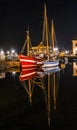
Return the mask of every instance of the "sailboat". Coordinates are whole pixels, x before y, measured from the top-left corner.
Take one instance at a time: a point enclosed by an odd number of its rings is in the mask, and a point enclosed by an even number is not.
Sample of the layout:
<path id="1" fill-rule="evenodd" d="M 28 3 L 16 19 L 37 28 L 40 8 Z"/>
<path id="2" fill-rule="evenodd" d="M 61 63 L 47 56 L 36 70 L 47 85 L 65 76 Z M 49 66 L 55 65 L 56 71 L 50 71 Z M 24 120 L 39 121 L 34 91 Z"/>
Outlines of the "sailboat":
<path id="1" fill-rule="evenodd" d="M 41 44 L 35 47 L 35 51 L 33 50 L 32 52 L 33 46 L 32 48 L 30 40 L 29 31 L 27 31 L 27 36 L 26 41 L 21 51 L 21 52 L 23 51 L 26 44 L 27 42 L 27 55 L 25 55 L 19 54 L 19 58 L 22 68 L 33 68 L 37 66 L 37 67 L 41 65 L 43 67 L 53 67 L 59 65 L 59 60 L 57 60 L 59 59 L 55 60 L 56 55 L 53 56 L 54 52 L 54 33 L 55 35 L 54 30 L 53 21 L 52 24 L 52 30 L 51 32 L 52 42 L 53 40 L 52 45 L 49 45 L 49 37 L 48 33 L 49 31 L 48 22 L 46 8 L 46 4 L 44 7 L 44 18 L 43 31 L 42 40 Z M 37 53 L 36 51 L 37 49 Z M 31 51 L 31 55 L 30 53 Z M 31 46 L 31 49 L 30 47 Z"/>
<path id="2" fill-rule="evenodd" d="M 51 33 L 51 39 L 52 45 L 49 45 L 49 37 L 48 33 L 49 29 L 48 24 L 47 15 L 46 8 L 46 4 L 44 7 L 44 21 L 43 32 L 43 36 L 42 43 L 44 40 L 44 34 L 46 39 L 47 55 L 46 53 L 47 57 L 47 58 L 48 59 L 44 60 L 44 65 L 43 63 L 42 67 L 52 67 L 60 65 L 59 64 L 59 60 L 57 59 L 56 58 L 56 53 L 54 53 L 54 48 L 55 50 L 54 46 L 55 34 L 53 21 L 52 19 Z"/>
<path id="3" fill-rule="evenodd" d="M 21 66 L 22 69 L 26 69 L 33 68 L 33 69 L 37 67 L 42 64 L 43 64 L 41 61 L 41 59 L 37 57 L 33 56 L 29 54 L 31 45 L 29 33 L 29 31 L 27 31 L 27 34 L 25 44 L 23 46 L 21 51 L 19 55 L 18 55 Z M 23 54 L 24 49 L 26 45 L 27 43 L 27 49 L 26 47 L 27 54 L 25 54 L 27 55 Z"/>

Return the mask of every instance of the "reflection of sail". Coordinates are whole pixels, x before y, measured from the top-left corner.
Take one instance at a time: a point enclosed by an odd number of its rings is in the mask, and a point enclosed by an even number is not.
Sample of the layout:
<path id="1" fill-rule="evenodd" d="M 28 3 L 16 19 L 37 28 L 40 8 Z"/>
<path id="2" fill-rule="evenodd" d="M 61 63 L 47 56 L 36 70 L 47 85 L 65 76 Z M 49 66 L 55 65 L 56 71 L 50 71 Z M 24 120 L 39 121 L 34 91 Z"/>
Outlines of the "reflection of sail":
<path id="1" fill-rule="evenodd" d="M 60 75 L 59 71 L 58 73 L 53 73 L 52 78 L 52 87 L 53 99 L 54 105 L 54 109 L 56 109 L 56 103 L 57 97 L 58 87 Z"/>
<path id="2" fill-rule="evenodd" d="M 48 123 L 50 126 L 50 121 L 51 109 L 50 98 L 51 98 L 50 91 L 51 93 L 50 84 L 50 73 L 48 73 Z"/>
<path id="3" fill-rule="evenodd" d="M 19 79 L 23 86 L 29 96 L 29 100 L 32 104 L 32 95 L 33 89 L 31 85 L 31 79 L 37 75 L 37 73 L 36 68 L 31 68 L 27 69 L 22 69 L 21 73 L 20 74 Z M 28 83 L 25 82 L 26 80 L 27 82 Z"/>
<path id="4" fill-rule="evenodd" d="M 32 78 L 33 77 L 37 74 L 36 69 L 37 68 L 32 68 L 28 69 L 22 69 L 20 76 L 19 75 L 20 81 L 22 81 L 27 80 Z"/>
<path id="5" fill-rule="evenodd" d="M 36 83 L 35 80 L 36 79 L 38 74 L 37 73 L 37 68 L 31 68 L 27 69 L 22 69 L 22 70 L 19 77 L 20 81 L 22 84 L 22 85 L 26 91 L 29 97 L 29 100 L 32 105 L 32 100 L 33 86 L 34 88 L 33 84 L 37 83 L 36 84 L 40 86 L 42 85 L 38 82 Z"/>
<path id="6" fill-rule="evenodd" d="M 52 108 L 56 109 L 57 92 L 58 90 L 58 81 L 59 75 L 57 74 L 60 74 L 60 69 L 59 67 L 57 68 L 54 67 L 53 70 L 51 67 L 49 70 L 49 67 L 47 71 L 47 69 L 45 70 L 40 71 L 36 69 L 37 70 L 25 70 L 22 72 L 24 75 L 28 75 L 26 77 L 21 79 L 20 77 L 20 80 L 29 97 L 29 100 L 32 105 L 32 96 L 34 88 L 35 87 L 39 86 L 43 91 L 43 92 L 45 99 L 46 106 L 48 119 L 48 125 L 50 125 L 51 119 L 51 115 L 52 115 L 51 111 L 52 107 L 51 108 L 52 100 L 54 105 L 54 107 Z M 32 74 L 31 76 L 28 74 Z M 21 74 L 20 75 L 21 77 Z M 44 76 L 41 76 L 42 75 Z M 53 96 L 53 99 L 52 98 Z"/>
<path id="7" fill-rule="evenodd" d="M 51 119 L 51 115 L 52 115 L 51 111 L 52 109 L 51 105 L 52 106 L 51 104 L 55 105 L 53 107 L 55 111 L 56 107 L 56 103 L 57 99 L 58 87 L 60 75 L 59 76 L 60 72 L 59 69 L 56 71 L 51 72 L 53 73 L 48 72 L 47 76 L 46 74 L 47 81 L 47 85 L 44 87 L 45 91 L 45 96 L 47 109 L 48 117 L 48 122 L 49 126 L 51 121 L 50 122 Z M 53 101 L 53 102 L 52 103 L 52 101 Z"/>
<path id="8" fill-rule="evenodd" d="M 31 84 L 31 80 L 29 78 L 26 83 L 24 80 L 22 83 L 22 85 L 26 91 L 29 97 L 29 100 L 32 105 L 32 98 L 33 90 L 33 86 Z"/>

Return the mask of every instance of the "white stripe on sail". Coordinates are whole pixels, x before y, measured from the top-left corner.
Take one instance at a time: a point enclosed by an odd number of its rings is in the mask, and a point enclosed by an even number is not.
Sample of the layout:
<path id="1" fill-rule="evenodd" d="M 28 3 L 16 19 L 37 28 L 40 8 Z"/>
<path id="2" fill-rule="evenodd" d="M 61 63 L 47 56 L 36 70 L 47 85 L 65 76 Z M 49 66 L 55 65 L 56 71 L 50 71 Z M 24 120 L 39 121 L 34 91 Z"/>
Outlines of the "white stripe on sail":
<path id="1" fill-rule="evenodd" d="M 20 77 L 21 77 L 21 78 L 29 76 L 33 74 L 36 74 L 35 70 L 34 72 L 28 73 L 30 74 L 26 74 L 22 75 L 22 73 Z"/>

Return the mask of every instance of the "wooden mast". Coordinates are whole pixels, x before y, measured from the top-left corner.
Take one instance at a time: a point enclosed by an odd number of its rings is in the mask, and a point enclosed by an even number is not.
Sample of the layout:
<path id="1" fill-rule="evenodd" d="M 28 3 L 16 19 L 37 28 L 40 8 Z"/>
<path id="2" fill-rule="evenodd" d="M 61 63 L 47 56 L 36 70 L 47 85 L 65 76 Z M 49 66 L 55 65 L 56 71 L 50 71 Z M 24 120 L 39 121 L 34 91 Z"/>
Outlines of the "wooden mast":
<path id="1" fill-rule="evenodd" d="M 55 32 L 53 19 L 52 18 L 51 25 L 51 38 L 52 48 L 52 52 L 55 46 L 57 47 L 57 42 Z"/>
<path id="2" fill-rule="evenodd" d="M 29 32 L 29 28 L 26 32 L 27 33 L 25 42 L 20 52 L 21 53 L 23 53 L 25 49 L 26 46 L 26 52 L 28 56 L 29 54 L 29 52 L 32 46 L 31 43 Z"/>
<path id="3" fill-rule="evenodd" d="M 44 20 L 43 29 L 42 42 L 44 42 L 44 38 L 46 38 L 46 42 L 47 50 L 48 52 L 48 24 L 47 17 L 46 4 L 44 4 Z"/>
<path id="4" fill-rule="evenodd" d="M 27 40 L 26 38 L 27 46 L 27 55 L 29 55 L 30 47 L 30 40 L 29 33 L 29 29 L 27 32 Z"/>
<path id="5" fill-rule="evenodd" d="M 53 21 L 52 19 L 51 26 L 51 38 L 52 46 L 52 50 L 53 52 L 54 44 L 54 28 Z"/>

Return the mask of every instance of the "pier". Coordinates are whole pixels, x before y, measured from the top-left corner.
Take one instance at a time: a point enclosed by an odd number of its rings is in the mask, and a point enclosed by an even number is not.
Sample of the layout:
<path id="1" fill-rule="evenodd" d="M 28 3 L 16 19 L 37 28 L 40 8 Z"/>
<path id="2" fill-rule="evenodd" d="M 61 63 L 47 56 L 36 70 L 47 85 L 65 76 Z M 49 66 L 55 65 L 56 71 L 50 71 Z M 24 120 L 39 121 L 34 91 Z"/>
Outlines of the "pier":
<path id="1" fill-rule="evenodd" d="M 63 58 L 67 57 L 69 61 L 70 60 L 77 60 L 77 55 L 69 54 L 65 55 L 59 56 L 59 58 Z"/>

